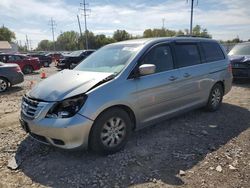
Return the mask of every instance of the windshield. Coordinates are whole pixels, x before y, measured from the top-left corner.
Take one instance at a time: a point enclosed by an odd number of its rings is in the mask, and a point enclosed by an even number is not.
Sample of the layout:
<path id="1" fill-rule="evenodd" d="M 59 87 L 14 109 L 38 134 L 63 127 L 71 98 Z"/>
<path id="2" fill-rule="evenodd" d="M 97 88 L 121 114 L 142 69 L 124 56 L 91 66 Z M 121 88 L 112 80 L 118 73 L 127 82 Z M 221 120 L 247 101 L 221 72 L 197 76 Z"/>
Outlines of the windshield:
<path id="1" fill-rule="evenodd" d="M 80 56 L 83 51 L 81 50 L 77 51 L 73 51 L 71 54 L 70 52 L 70 56 Z"/>
<path id="2" fill-rule="evenodd" d="M 84 71 L 101 72 L 119 73 L 125 66 L 129 59 L 135 55 L 139 50 L 141 46 L 141 44 L 116 44 L 114 45 L 109 45 L 104 47 L 90 55 L 90 56 L 81 62 L 75 69 L 76 70 Z"/>
<path id="3" fill-rule="evenodd" d="M 240 43 L 242 44 L 238 44 L 235 46 L 233 48 L 229 53 L 229 55 L 250 55 L 250 43 Z"/>

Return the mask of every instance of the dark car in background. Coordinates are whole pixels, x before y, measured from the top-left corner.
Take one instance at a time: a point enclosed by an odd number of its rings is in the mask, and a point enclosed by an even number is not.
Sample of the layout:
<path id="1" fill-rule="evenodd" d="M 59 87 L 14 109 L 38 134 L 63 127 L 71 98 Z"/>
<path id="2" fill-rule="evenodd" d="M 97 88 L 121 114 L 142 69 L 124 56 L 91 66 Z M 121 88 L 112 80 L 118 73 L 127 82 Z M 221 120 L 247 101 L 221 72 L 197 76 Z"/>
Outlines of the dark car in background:
<path id="1" fill-rule="evenodd" d="M 75 66 L 91 54 L 96 50 L 77 50 L 79 51 L 75 51 L 66 56 L 65 55 L 63 59 L 62 59 L 57 63 L 57 67 L 60 69 L 72 69 L 73 66 Z"/>
<path id="2" fill-rule="evenodd" d="M 242 43 L 235 45 L 229 53 L 229 55 L 228 53 L 231 62 L 233 74 L 234 78 L 250 78 L 250 42 L 245 42 L 243 43 Z"/>
<path id="3" fill-rule="evenodd" d="M 9 63 L 7 64 L 0 62 L 0 92 L 4 92 L 5 91 L 10 87 L 13 85 L 15 85 L 23 82 L 24 81 L 24 77 L 22 72 L 19 66 L 20 65 Z"/>
<path id="4" fill-rule="evenodd" d="M 18 64 L 24 74 L 28 74 L 40 69 L 40 62 L 38 58 L 35 58 L 24 55 L 18 54 L 0 54 L 0 61 L 6 63 L 13 63 Z"/>
<path id="5" fill-rule="evenodd" d="M 60 52 L 52 52 L 47 54 L 46 55 L 46 56 L 51 57 L 53 62 L 60 62 L 58 61 L 64 57 Z"/>
<path id="6" fill-rule="evenodd" d="M 40 54 L 32 54 L 28 55 L 31 57 L 35 57 L 39 59 L 40 63 L 41 66 L 45 67 L 49 67 L 52 62 L 52 57 L 46 55 Z"/>

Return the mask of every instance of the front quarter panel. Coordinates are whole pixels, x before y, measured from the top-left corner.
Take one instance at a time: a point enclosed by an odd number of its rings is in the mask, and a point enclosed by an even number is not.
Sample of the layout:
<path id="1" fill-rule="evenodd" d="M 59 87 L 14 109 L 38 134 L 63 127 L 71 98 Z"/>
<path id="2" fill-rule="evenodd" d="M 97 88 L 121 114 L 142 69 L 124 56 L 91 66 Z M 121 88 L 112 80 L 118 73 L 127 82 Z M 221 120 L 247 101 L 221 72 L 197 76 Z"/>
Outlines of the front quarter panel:
<path id="1" fill-rule="evenodd" d="M 92 120 L 95 120 L 101 112 L 110 107 L 118 105 L 124 105 L 128 107 L 134 112 L 137 117 L 136 103 L 137 99 L 136 90 L 136 85 L 135 80 L 131 79 L 132 80 L 126 80 L 114 79 L 98 87 L 87 93 L 88 97 L 85 104 L 79 112 L 79 113 L 88 118 Z"/>

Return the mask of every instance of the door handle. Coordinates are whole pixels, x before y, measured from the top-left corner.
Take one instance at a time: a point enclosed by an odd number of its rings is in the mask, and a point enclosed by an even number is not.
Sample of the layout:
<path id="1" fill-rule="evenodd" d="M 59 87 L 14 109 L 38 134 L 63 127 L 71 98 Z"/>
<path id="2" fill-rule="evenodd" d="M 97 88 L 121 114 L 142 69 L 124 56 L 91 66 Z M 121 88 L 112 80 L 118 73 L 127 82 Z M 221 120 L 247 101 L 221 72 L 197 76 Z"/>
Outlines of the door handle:
<path id="1" fill-rule="evenodd" d="M 192 76 L 188 73 L 184 73 L 184 77 L 186 78 Z"/>
<path id="2" fill-rule="evenodd" d="M 170 79 L 168 80 L 173 81 L 177 79 L 177 77 L 173 76 L 172 76 L 168 78 Z"/>

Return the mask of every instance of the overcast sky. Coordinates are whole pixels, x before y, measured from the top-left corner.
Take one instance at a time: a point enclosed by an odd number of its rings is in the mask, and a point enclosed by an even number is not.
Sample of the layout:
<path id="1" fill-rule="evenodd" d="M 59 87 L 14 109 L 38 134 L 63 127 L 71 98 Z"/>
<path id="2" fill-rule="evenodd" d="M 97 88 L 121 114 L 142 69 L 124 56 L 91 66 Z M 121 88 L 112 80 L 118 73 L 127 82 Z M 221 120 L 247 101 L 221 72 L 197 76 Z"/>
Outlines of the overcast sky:
<path id="1" fill-rule="evenodd" d="M 189 28 L 190 14 L 190 3 L 185 0 L 135 0 L 131 1 L 119 0 L 86 0 L 89 4 L 91 11 L 87 19 L 88 23 L 88 29 L 96 34 L 102 33 L 111 36 L 114 30 L 123 28 L 134 35 L 142 35 L 143 31 L 148 28 L 161 28 L 163 17 L 165 20 L 165 27 L 169 29 L 182 30 Z M 24 45 L 25 35 L 27 34 L 32 44 L 32 48 L 36 47 L 38 42 L 43 39 L 47 39 L 52 40 L 51 28 L 50 30 L 49 22 L 52 16 L 56 23 L 55 37 L 57 37 L 61 32 L 74 30 L 79 32 L 76 15 L 81 13 L 79 7 L 81 0 L 0 0 L 0 24 L 3 24 L 16 33 L 17 40 L 21 41 Z M 194 21 L 194 25 L 198 24 L 206 28 L 212 34 L 213 38 L 225 40 L 234 38 L 238 36 L 244 40 L 250 39 L 250 0 L 199 0 L 198 5 L 195 0 Z M 82 28 L 84 28 L 83 16 L 80 16 Z"/>

